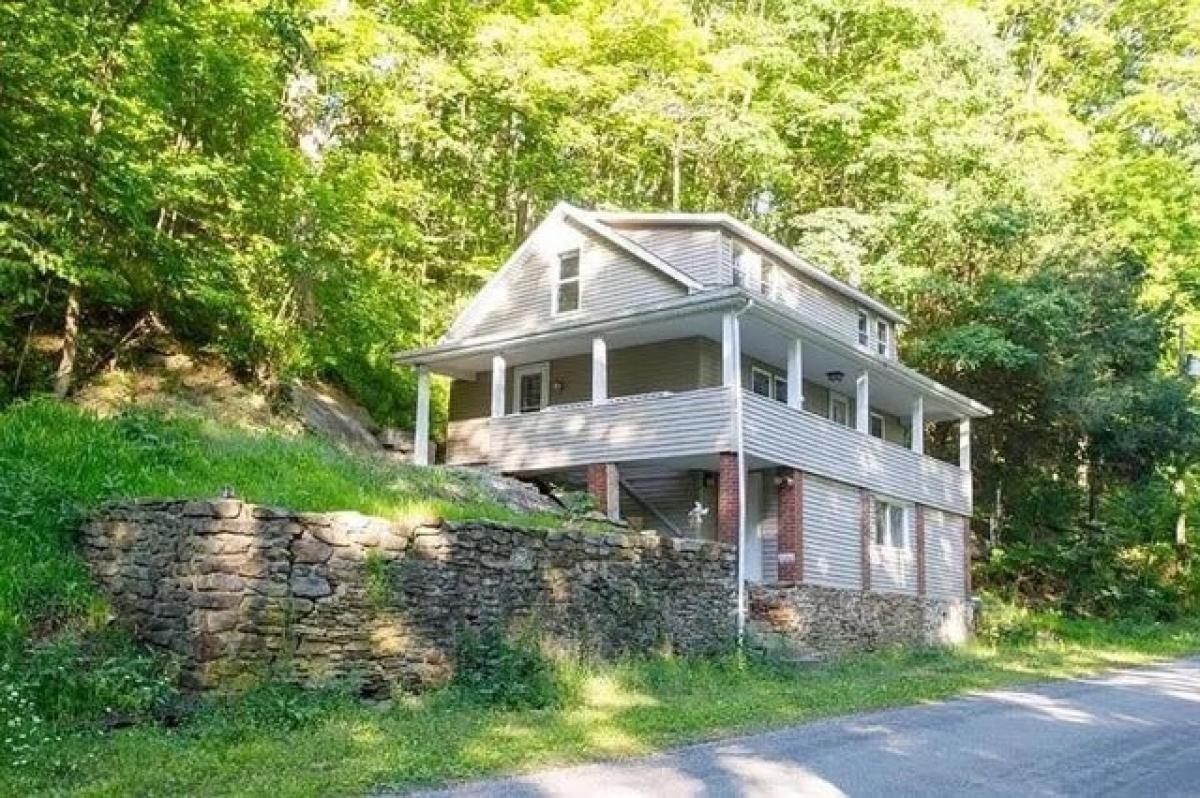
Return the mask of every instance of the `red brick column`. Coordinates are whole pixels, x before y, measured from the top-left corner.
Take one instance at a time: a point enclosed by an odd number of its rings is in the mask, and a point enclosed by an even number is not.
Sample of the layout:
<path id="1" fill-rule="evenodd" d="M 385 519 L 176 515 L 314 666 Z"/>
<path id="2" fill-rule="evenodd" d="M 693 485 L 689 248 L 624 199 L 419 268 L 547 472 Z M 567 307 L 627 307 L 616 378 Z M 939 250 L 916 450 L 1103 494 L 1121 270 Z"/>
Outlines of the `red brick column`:
<path id="1" fill-rule="evenodd" d="M 798 470 L 790 468 L 780 468 L 777 473 L 778 487 L 778 581 L 783 582 L 801 582 L 803 577 L 803 474 Z"/>
<path id="2" fill-rule="evenodd" d="M 871 559 L 870 554 L 871 532 L 871 494 L 864 488 L 860 488 L 860 571 L 861 589 L 868 592 L 871 588 Z"/>
<path id="3" fill-rule="evenodd" d="M 925 597 L 927 592 L 926 549 L 927 549 L 926 536 L 924 507 L 918 503 L 914 508 L 915 517 L 914 521 L 915 533 L 917 593 L 919 597 Z"/>
<path id="4" fill-rule="evenodd" d="M 586 479 L 588 492 L 596 502 L 598 510 L 611 519 L 616 519 L 620 517 L 619 500 L 619 475 L 615 464 L 603 463 L 601 464 L 589 464 L 586 468 Z"/>
<path id="5" fill-rule="evenodd" d="M 723 452 L 718 455 L 717 494 L 717 508 L 716 525 L 718 541 L 734 546 L 738 544 L 739 499 L 738 458 L 735 452 Z"/>

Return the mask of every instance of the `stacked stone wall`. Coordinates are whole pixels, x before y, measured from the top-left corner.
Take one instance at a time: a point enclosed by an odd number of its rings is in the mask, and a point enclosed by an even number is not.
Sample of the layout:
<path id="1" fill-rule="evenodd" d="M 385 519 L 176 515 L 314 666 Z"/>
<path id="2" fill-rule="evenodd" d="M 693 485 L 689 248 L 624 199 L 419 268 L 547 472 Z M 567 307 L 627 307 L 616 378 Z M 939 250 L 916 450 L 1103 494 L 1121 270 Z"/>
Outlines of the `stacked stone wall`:
<path id="1" fill-rule="evenodd" d="M 605 656 L 659 650 L 701 654 L 729 647 L 735 627 L 734 549 L 718 543 L 653 536 L 529 530 L 492 523 L 391 522 L 354 513 L 304 514 L 231 500 L 143 502 L 108 506 L 84 526 L 83 545 L 93 575 L 122 618 L 142 639 L 174 652 L 182 662 L 185 682 L 196 689 L 229 685 L 278 665 L 308 684 L 353 675 L 371 689 L 428 687 L 446 681 L 453 673 L 454 653 L 466 635 L 529 630 L 553 646 Z"/>
<path id="2" fill-rule="evenodd" d="M 843 589 L 801 584 L 765 584 L 752 586 L 749 591 L 748 628 L 756 644 L 763 648 L 783 651 L 806 659 L 823 660 L 858 651 L 874 650 L 903 645 L 952 645 L 965 642 L 969 636 L 972 622 L 971 604 L 966 600 L 935 599 L 910 595 Z"/>

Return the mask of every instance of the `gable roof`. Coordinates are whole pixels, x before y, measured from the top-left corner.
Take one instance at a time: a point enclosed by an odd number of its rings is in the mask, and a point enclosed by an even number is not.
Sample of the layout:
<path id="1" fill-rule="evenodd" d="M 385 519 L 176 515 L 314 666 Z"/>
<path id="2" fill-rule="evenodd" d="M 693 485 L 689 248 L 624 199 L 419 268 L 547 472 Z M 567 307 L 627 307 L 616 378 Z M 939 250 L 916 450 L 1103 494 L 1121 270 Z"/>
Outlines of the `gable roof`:
<path id="1" fill-rule="evenodd" d="M 652 226 L 684 226 L 719 227 L 753 245 L 792 267 L 814 281 L 847 297 L 896 323 L 907 323 L 907 319 L 899 311 L 835 277 L 788 248 L 726 213 L 684 213 L 680 212 L 652 213 L 607 211 L 591 213 L 597 221 L 619 227 L 621 224 Z"/>
<path id="2" fill-rule="evenodd" d="M 690 293 L 705 288 L 702 284 L 655 254 L 611 228 L 596 221 L 594 213 L 577 208 L 565 202 L 559 202 L 527 237 L 505 262 L 488 280 L 467 306 L 458 316 L 439 341 L 444 342 L 454 339 L 457 333 L 474 322 L 479 315 L 490 307 L 491 298 L 500 288 L 509 274 L 514 270 L 528 251 L 550 226 L 561 221 L 570 221 L 637 260 L 687 288 Z"/>

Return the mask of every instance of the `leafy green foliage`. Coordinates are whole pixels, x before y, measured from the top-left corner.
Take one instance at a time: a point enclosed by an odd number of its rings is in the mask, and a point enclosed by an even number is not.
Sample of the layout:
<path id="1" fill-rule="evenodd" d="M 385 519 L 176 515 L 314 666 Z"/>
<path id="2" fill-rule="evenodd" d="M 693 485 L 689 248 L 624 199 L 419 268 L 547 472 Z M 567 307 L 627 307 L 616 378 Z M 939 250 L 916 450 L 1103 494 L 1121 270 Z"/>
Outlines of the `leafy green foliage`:
<path id="1" fill-rule="evenodd" d="M 1077 621 L 989 603 L 987 619 L 1029 631 L 1000 633 L 997 645 L 984 643 L 960 650 L 895 650 L 802 669 L 738 655 L 709 658 L 654 657 L 613 663 L 555 662 L 561 678 L 575 686 L 560 704 L 541 708 L 501 708 L 454 688 L 422 697 L 397 697 L 385 704 L 356 702 L 333 690 L 301 695 L 279 685 L 263 686 L 240 701 L 197 711 L 180 730 L 136 726 L 110 735 L 62 733 L 63 742 L 42 750 L 20 769 L 0 770 L 0 790 L 14 794 L 65 792 L 82 789 L 96 793 L 140 794 L 216 792 L 268 796 L 371 792 L 407 788 L 604 757 L 639 755 L 720 735 L 754 731 L 839 714 L 921 702 L 1040 679 L 1063 678 L 1195 651 L 1200 644 L 1200 631 L 1194 621 L 1168 625 Z M 59 767 L 56 762 L 83 762 L 81 767 Z"/>
<path id="2" fill-rule="evenodd" d="M 567 677 L 568 670 L 564 663 L 556 663 L 533 633 L 525 633 L 510 637 L 497 629 L 480 634 L 463 634 L 456 652 L 454 686 L 465 697 L 483 704 L 508 709 L 543 709 L 563 706 L 569 699 L 573 689 Z"/>

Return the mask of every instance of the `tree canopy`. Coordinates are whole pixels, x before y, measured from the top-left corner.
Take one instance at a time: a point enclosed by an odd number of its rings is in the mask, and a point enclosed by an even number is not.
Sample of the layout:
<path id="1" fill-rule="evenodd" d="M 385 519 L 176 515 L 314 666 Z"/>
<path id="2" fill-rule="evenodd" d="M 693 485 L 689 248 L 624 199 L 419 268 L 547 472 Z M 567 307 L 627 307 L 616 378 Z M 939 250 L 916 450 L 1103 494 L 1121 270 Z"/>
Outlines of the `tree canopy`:
<path id="1" fill-rule="evenodd" d="M 1054 551 L 1057 564 L 1038 564 L 1038 591 L 1057 591 L 1080 544 L 1120 530 L 1101 578 L 1148 591 L 1176 536 L 1177 515 L 1195 510 L 1197 408 L 1190 384 L 1179 376 L 1180 345 L 1200 334 L 1200 4 L 1190 0 L 418 0 L 0 0 L 0 401 L 55 387 L 62 393 L 152 319 L 268 386 L 294 375 L 323 375 L 351 389 L 383 420 L 407 425 L 413 400 L 411 377 L 391 368 L 390 352 L 432 340 L 537 219 L 561 199 L 596 208 L 726 210 L 905 309 L 913 322 L 901 343 L 905 359 L 998 410 L 980 429 L 977 529 L 994 515 L 993 560 L 997 573 Z"/>

